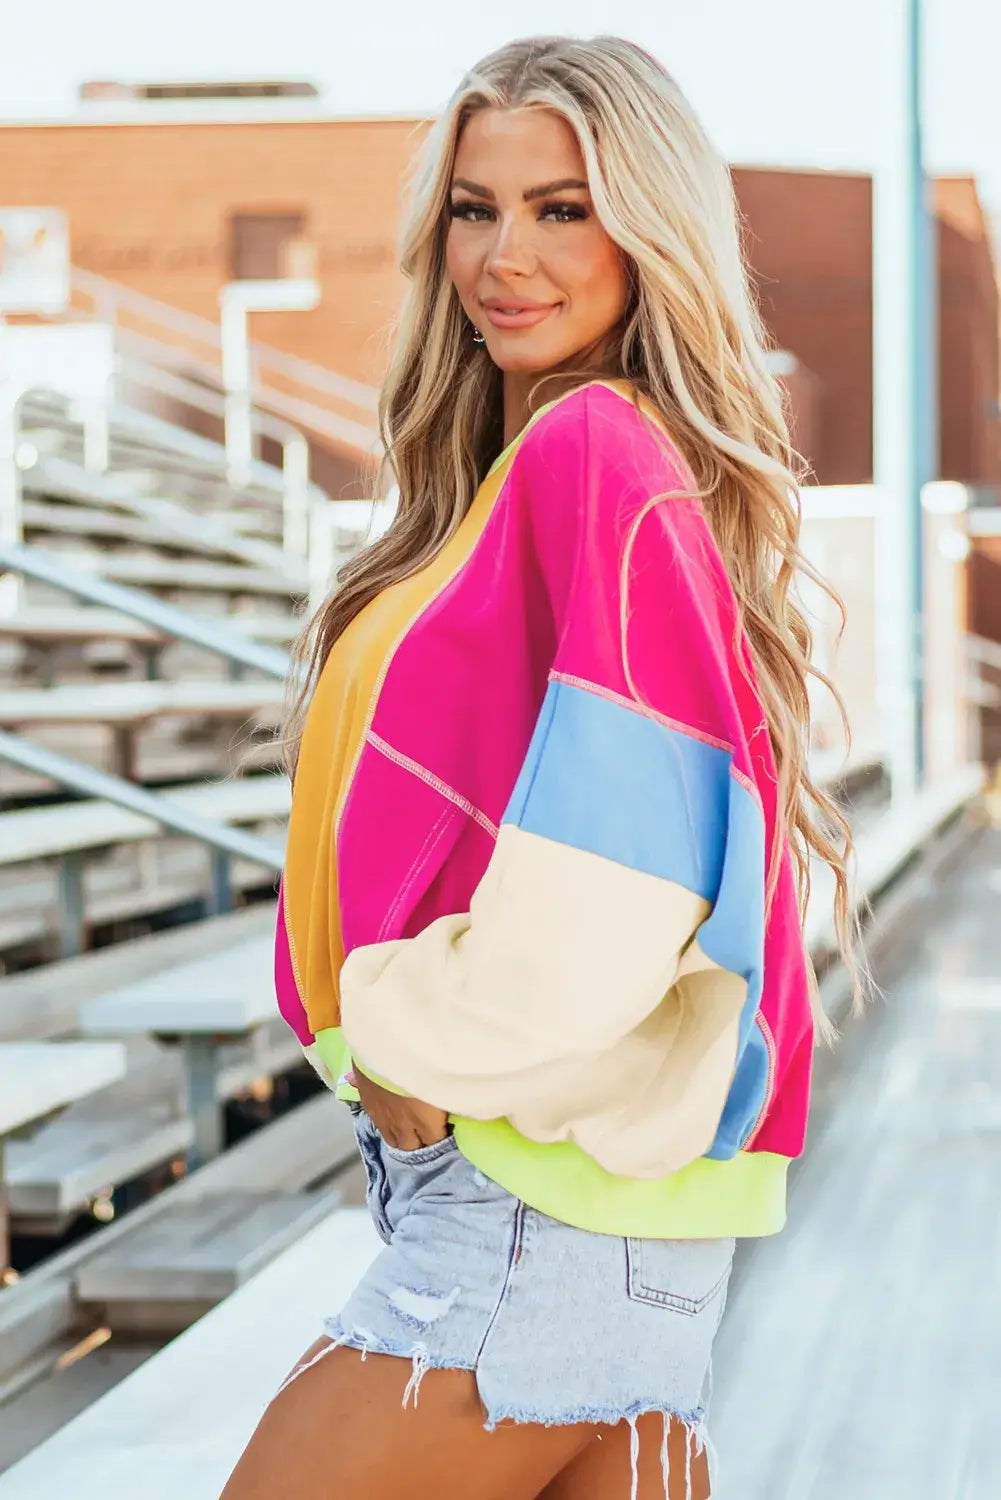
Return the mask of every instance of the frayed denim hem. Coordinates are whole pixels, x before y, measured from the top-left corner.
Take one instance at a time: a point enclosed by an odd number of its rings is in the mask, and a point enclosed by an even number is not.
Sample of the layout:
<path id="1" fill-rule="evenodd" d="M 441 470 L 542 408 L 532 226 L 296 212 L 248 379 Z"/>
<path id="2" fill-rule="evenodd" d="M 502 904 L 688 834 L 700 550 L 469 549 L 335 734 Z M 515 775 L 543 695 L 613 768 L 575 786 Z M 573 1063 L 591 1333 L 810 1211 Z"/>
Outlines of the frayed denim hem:
<path id="1" fill-rule="evenodd" d="M 414 1408 L 418 1406 L 420 1386 L 429 1369 L 451 1369 L 472 1372 L 474 1366 L 430 1354 L 424 1345 L 418 1341 L 395 1347 L 382 1340 L 378 1340 L 369 1330 L 356 1326 L 349 1332 L 344 1330 L 338 1319 L 330 1319 L 324 1323 L 324 1336 L 330 1341 L 308 1360 L 293 1368 L 276 1393 L 275 1399 L 303 1374 L 337 1348 L 350 1348 L 360 1353 L 363 1363 L 370 1353 L 410 1360 L 412 1364 L 412 1374 L 403 1393 L 402 1406 L 406 1410 L 412 1397 Z"/>
<path id="2" fill-rule="evenodd" d="M 486 1425 L 490 1431 L 500 1422 L 509 1421 L 519 1424 L 541 1425 L 546 1427 L 569 1425 L 614 1425 L 621 1421 L 634 1422 L 641 1416 L 653 1412 L 678 1420 L 694 1432 L 703 1430 L 706 1417 L 704 1410 L 698 1409 L 690 1413 L 682 1413 L 665 1407 L 660 1403 L 652 1400 L 648 1402 L 638 1402 L 625 1409 L 614 1407 L 580 1407 L 543 1416 L 536 1411 L 511 1405 L 495 1407 L 491 1412 Z"/>
<path id="3" fill-rule="evenodd" d="M 686 1431 L 685 1500 L 692 1500 L 692 1460 L 705 1450 L 709 1469 L 710 1489 L 715 1485 L 715 1452 L 708 1437 L 705 1408 L 698 1408 L 690 1412 L 678 1412 L 652 1400 L 647 1402 L 637 1402 L 624 1409 L 605 1407 L 580 1407 L 557 1413 L 542 1414 L 534 1410 L 513 1406 L 495 1406 L 487 1413 L 486 1430 L 491 1431 L 501 1422 L 547 1426 L 578 1425 L 601 1426 L 627 1422 L 630 1428 L 631 1500 L 636 1500 L 639 1481 L 639 1434 L 637 1424 L 640 1417 L 655 1412 L 661 1415 L 663 1427 L 660 1456 L 665 1500 L 670 1500 L 671 1464 L 669 1450 L 669 1437 L 672 1420 L 679 1422 Z"/>
<path id="4" fill-rule="evenodd" d="M 678 1412 L 654 1400 L 632 1403 L 628 1408 L 582 1407 L 547 1413 L 514 1405 L 484 1406 L 484 1430 L 492 1432 L 503 1422 L 549 1427 L 570 1425 L 613 1426 L 625 1420 L 630 1429 L 630 1500 L 637 1500 L 639 1480 L 639 1417 L 656 1412 L 662 1417 L 661 1464 L 665 1500 L 670 1500 L 671 1466 L 668 1441 L 672 1422 L 677 1421 L 685 1428 L 685 1500 L 692 1500 L 692 1460 L 706 1451 L 711 1492 L 715 1484 L 715 1454 L 706 1429 L 706 1410 L 701 1407 L 689 1412 Z M 324 1324 L 324 1335 L 331 1341 L 308 1360 L 293 1369 L 275 1394 L 280 1395 L 293 1381 L 335 1349 L 345 1347 L 360 1353 L 363 1362 L 369 1353 L 411 1360 L 412 1372 L 403 1393 L 402 1406 L 406 1410 L 412 1399 L 417 1410 L 421 1383 L 430 1369 L 447 1369 L 475 1373 L 475 1366 L 432 1354 L 419 1341 L 396 1347 L 376 1338 L 366 1329 L 357 1326 L 348 1333 L 336 1318 Z"/>

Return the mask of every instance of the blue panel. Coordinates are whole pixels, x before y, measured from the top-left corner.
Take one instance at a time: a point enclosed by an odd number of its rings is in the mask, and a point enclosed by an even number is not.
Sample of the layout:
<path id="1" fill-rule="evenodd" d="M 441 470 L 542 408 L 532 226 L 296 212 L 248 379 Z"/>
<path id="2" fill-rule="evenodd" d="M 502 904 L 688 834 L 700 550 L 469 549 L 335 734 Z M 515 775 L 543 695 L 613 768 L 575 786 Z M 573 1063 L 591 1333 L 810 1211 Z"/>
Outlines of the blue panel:
<path id="1" fill-rule="evenodd" d="M 744 977 L 755 1006 L 760 998 L 764 940 L 766 861 L 763 818 L 759 802 L 734 778 L 729 776 L 729 791 L 726 840 L 721 875 L 713 910 L 699 931 L 699 943 L 705 953 L 721 967 Z M 748 1029 L 754 1016 L 745 1014 L 742 1025 Z"/>
<path id="2" fill-rule="evenodd" d="M 729 755 L 594 693 L 561 683 L 551 682 L 523 768 L 503 821 L 569 846 L 596 853 L 628 867 L 674 881 L 714 902 L 723 876 L 730 798 Z"/>
<path id="3" fill-rule="evenodd" d="M 768 1081 L 769 1061 L 767 1046 L 759 1029 L 753 1022 L 754 1007 L 747 1003 L 742 1014 L 742 1024 L 747 1017 L 752 1022 L 738 1062 L 734 1077 L 713 1144 L 706 1154 L 712 1159 L 731 1159 L 741 1149 L 757 1119 L 764 1099 Z"/>

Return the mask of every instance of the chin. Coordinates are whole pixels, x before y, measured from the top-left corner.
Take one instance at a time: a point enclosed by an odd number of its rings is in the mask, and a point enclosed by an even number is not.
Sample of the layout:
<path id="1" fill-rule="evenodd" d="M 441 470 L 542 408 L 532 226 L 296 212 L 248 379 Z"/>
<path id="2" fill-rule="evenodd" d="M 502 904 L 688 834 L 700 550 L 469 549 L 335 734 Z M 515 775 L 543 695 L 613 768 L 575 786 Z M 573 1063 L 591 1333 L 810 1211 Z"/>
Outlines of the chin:
<path id="1" fill-rule="evenodd" d="M 520 350 L 507 348 L 489 352 L 497 365 L 505 373 L 542 375 L 572 358 L 574 351 L 529 349 Z"/>

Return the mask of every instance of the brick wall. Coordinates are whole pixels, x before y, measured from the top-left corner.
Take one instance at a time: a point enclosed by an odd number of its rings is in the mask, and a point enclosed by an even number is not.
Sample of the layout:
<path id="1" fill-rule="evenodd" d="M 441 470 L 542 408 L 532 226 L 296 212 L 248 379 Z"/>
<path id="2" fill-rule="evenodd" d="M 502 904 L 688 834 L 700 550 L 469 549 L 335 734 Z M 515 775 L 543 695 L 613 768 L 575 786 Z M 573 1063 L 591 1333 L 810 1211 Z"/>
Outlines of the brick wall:
<path id="1" fill-rule="evenodd" d="M 761 311 L 775 341 L 795 354 L 817 378 L 812 434 L 815 447 L 807 453 L 821 483 L 848 483 L 872 478 L 872 181 L 866 176 L 737 168 L 734 174 Z M 998 292 L 988 232 L 972 178 L 944 178 L 935 183 L 939 302 L 940 418 L 940 477 L 978 484 L 1001 484 L 1001 446 L 995 412 L 1000 388 Z"/>
<path id="2" fill-rule="evenodd" d="M 940 459 L 942 476 L 980 484 L 998 484 L 1001 479 L 1001 430 L 997 417 L 1001 378 L 999 374 L 999 320 L 997 281 L 990 240 L 972 179 L 940 179 L 936 184 L 938 236 L 940 319 L 939 353 L 940 367 Z"/>
<path id="3" fill-rule="evenodd" d="M 775 342 L 801 360 L 816 379 L 812 450 L 804 452 L 821 483 L 845 483 L 869 480 L 872 472 L 871 275 L 871 184 L 868 178 L 829 173 L 787 172 L 739 168 L 733 173 L 745 229 L 745 249 L 752 267 L 761 312 Z"/>
<path id="4" fill-rule="evenodd" d="M 52 204 L 69 212 L 73 259 L 77 265 L 194 312 L 215 318 L 219 288 L 229 276 L 228 216 L 233 212 L 305 211 L 307 232 L 316 243 L 324 297 L 313 314 L 258 314 L 252 320 L 252 336 L 359 379 L 376 380 L 382 365 L 381 334 L 397 303 L 401 284 L 395 252 L 401 180 L 414 146 L 414 122 L 292 122 L 0 127 L 0 201 L 9 205 Z"/>

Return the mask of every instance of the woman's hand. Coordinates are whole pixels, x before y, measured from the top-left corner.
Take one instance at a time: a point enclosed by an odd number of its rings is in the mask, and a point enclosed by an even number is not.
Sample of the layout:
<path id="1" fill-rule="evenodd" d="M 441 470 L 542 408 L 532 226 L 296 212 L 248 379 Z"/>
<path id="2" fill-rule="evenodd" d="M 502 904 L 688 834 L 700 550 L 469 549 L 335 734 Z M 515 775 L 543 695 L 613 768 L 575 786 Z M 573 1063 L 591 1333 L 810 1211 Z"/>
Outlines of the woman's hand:
<path id="1" fill-rule="evenodd" d="M 447 1134 L 447 1112 L 414 1098 L 401 1096 L 383 1088 L 355 1068 L 351 1077 L 360 1094 L 362 1107 L 372 1120 L 383 1140 L 395 1148 L 407 1151 L 440 1142 Z"/>

